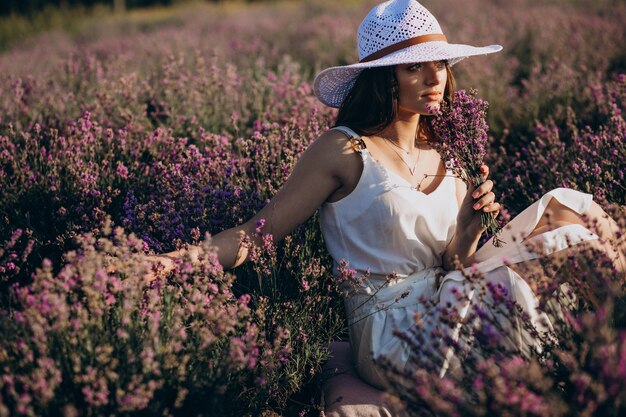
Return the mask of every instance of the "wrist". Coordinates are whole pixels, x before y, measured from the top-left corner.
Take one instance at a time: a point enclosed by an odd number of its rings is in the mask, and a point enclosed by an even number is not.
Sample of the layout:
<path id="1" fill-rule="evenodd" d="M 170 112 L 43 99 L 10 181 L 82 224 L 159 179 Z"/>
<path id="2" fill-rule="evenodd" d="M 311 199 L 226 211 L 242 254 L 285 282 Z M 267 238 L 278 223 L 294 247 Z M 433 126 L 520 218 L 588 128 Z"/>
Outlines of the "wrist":
<path id="1" fill-rule="evenodd" d="M 162 263 L 173 264 L 178 260 L 182 260 L 187 257 L 192 263 L 198 262 L 199 257 L 201 248 L 194 246 L 189 245 L 189 246 L 170 252 L 162 254 L 156 256 L 156 259 Z"/>
<path id="2" fill-rule="evenodd" d="M 485 229 L 479 228 L 481 229 L 476 230 L 472 227 L 464 227 L 459 230 L 457 228 L 456 234 L 461 241 L 471 244 L 478 242 L 484 230 Z"/>
<path id="3" fill-rule="evenodd" d="M 457 228 L 455 234 L 443 253 L 443 264 L 445 269 L 449 270 L 456 269 L 455 267 L 456 259 L 461 265 L 465 266 L 473 259 L 473 255 L 476 250 L 481 234 L 473 232 L 467 228 Z"/>

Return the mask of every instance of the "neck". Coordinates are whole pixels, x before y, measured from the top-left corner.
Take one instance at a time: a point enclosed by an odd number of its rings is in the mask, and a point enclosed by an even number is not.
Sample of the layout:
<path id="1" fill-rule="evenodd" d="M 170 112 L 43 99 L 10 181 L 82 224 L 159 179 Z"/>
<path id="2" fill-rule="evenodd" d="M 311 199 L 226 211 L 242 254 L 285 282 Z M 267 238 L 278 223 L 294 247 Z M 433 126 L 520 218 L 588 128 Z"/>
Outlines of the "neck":
<path id="1" fill-rule="evenodd" d="M 412 149 L 415 145 L 415 140 L 417 136 L 419 125 L 420 115 L 413 113 L 414 114 L 403 116 L 405 115 L 398 115 L 395 120 L 381 131 L 379 135 L 394 141 L 401 147 L 406 150 Z"/>

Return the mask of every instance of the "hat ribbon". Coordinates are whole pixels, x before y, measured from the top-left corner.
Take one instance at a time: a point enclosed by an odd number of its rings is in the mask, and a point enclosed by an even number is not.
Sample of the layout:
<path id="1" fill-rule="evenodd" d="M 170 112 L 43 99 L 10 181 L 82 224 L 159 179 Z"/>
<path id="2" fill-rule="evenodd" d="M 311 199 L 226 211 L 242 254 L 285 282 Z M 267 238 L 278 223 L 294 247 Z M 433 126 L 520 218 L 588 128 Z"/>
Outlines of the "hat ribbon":
<path id="1" fill-rule="evenodd" d="M 428 42 L 437 41 L 442 41 L 447 42 L 447 38 L 442 34 L 426 34 L 419 36 L 404 40 L 388 46 L 373 53 L 367 56 L 359 61 L 361 63 L 372 61 L 383 57 L 399 50 L 415 45 Z"/>

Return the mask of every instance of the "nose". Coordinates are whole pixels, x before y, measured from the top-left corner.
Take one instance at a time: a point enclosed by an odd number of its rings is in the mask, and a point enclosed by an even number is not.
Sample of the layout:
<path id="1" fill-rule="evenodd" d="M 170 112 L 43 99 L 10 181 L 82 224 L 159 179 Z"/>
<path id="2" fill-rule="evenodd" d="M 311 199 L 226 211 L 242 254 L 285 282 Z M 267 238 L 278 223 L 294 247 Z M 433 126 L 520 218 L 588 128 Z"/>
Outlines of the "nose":
<path id="1" fill-rule="evenodd" d="M 445 78 L 446 74 L 445 67 L 443 70 L 439 65 L 439 63 L 433 62 L 428 62 L 424 67 L 424 83 L 429 86 L 434 86 L 440 84 Z"/>

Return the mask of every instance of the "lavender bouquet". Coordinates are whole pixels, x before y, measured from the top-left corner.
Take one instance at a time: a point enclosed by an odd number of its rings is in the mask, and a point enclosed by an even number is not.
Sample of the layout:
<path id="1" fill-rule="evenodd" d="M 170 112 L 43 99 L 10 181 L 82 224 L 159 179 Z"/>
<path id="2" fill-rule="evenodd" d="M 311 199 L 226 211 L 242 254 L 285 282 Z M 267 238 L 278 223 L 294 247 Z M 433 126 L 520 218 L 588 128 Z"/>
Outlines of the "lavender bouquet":
<path id="1" fill-rule="evenodd" d="M 439 107 L 432 109 L 435 117 L 431 120 L 434 136 L 433 146 L 440 154 L 447 168 L 451 170 L 469 186 L 477 187 L 484 181 L 480 170 L 486 151 L 488 125 L 485 119 L 488 102 L 476 97 L 477 91 L 472 89 L 469 93 L 464 90 L 460 90 L 455 93 L 450 103 L 443 102 Z M 486 231 L 493 236 L 493 244 L 498 248 L 504 243 L 497 236 L 502 228 L 492 213 L 481 212 L 482 225 L 486 227 Z"/>

